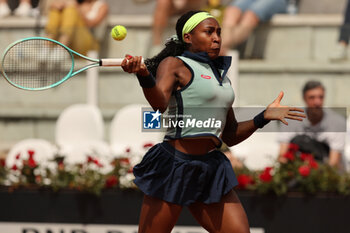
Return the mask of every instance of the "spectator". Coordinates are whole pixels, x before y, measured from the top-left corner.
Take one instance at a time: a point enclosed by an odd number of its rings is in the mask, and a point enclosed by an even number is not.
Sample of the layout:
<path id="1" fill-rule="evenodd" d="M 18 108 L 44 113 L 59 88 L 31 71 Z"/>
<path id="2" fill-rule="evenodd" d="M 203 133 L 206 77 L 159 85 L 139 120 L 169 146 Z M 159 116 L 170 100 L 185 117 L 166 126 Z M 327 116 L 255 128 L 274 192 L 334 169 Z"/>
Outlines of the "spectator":
<path id="1" fill-rule="evenodd" d="M 32 9 L 31 0 L 20 0 L 20 4 L 19 5 L 14 11 L 14 13 L 16 16 L 25 17 L 31 16 L 32 13 Z M 10 15 L 11 14 L 11 10 L 8 4 L 8 0 L 0 0 L 0 18 L 2 18 Z"/>
<path id="2" fill-rule="evenodd" d="M 344 151 L 345 141 L 345 135 L 346 127 L 345 118 L 328 109 L 324 109 L 323 107 L 325 92 L 325 88 L 319 81 L 308 81 L 303 88 L 303 97 L 306 107 L 307 120 L 304 120 L 302 123 L 296 124 L 291 123 L 288 128 L 288 133 L 282 132 L 279 137 L 280 147 L 279 158 L 280 162 L 286 162 L 286 158 L 284 156 L 288 149 L 289 143 L 292 142 L 299 145 L 301 152 L 304 145 L 299 144 L 301 140 L 309 142 L 306 146 L 314 151 L 315 158 L 322 162 L 326 162 L 332 166 L 340 169 L 344 169 L 343 159 L 342 155 Z M 316 149 L 311 145 L 317 145 Z M 325 153 L 325 157 L 321 157 L 323 153 Z M 306 152 L 313 152 L 309 151 L 303 151 Z M 323 150 L 320 148 L 326 148 Z"/>
<path id="3" fill-rule="evenodd" d="M 168 24 L 169 18 L 172 16 L 180 14 L 190 10 L 196 10 L 200 9 L 203 4 L 204 0 L 157 0 L 156 6 L 154 12 L 153 24 L 152 33 L 153 36 L 152 41 L 152 48 L 150 54 L 152 56 L 158 53 L 163 47 L 163 34 Z"/>
<path id="4" fill-rule="evenodd" d="M 333 61 L 339 61 L 346 60 L 348 56 L 348 52 L 347 51 L 350 35 L 350 1 L 348 0 L 346 9 L 344 13 L 344 21 L 340 29 L 340 33 L 337 46 L 336 47 L 333 54 L 330 56 L 330 60 Z"/>
<path id="5" fill-rule="evenodd" d="M 231 2 L 229 6 L 227 6 L 224 13 L 222 35 L 222 43 L 221 54 L 225 55 L 230 48 L 234 48 L 236 47 L 247 39 L 254 29 L 258 26 L 259 22 L 269 21 L 273 15 L 279 13 L 285 13 L 287 6 L 287 0 L 237 0 Z"/>
<path id="6" fill-rule="evenodd" d="M 99 38 L 102 36 L 97 33 L 101 28 L 105 28 L 106 19 L 108 12 L 108 6 L 106 2 L 102 0 L 83 0 L 79 1 L 71 0 L 58 0 L 51 3 L 48 14 L 48 22 L 46 26 L 46 32 L 49 37 L 58 41 L 68 46 L 74 50 L 84 55 L 86 55 L 89 50 L 98 50 L 99 46 Z"/>
<path id="7" fill-rule="evenodd" d="M 223 5 L 221 0 L 208 0 L 207 3 L 207 4 L 203 9 L 203 10 L 208 12 L 215 17 L 217 21 L 218 21 L 221 26 L 222 23 L 225 6 Z"/>

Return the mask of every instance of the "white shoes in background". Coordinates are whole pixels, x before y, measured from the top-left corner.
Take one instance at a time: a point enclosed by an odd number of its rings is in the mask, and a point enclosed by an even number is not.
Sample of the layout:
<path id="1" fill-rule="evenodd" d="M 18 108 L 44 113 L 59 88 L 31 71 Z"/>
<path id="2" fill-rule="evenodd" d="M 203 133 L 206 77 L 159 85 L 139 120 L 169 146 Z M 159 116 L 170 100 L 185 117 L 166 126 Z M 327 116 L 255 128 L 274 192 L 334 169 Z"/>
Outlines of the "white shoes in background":
<path id="1" fill-rule="evenodd" d="M 11 11 L 8 5 L 6 4 L 8 3 L 0 3 L 0 18 L 3 18 L 9 16 L 11 13 Z"/>
<path id="2" fill-rule="evenodd" d="M 30 4 L 26 2 L 23 2 L 19 4 L 19 5 L 14 11 L 14 15 L 20 17 L 28 17 L 33 16 L 33 10 L 31 4 Z M 0 18 L 4 18 L 11 15 L 11 10 L 8 5 L 7 3 L 0 3 Z"/>
<path id="3" fill-rule="evenodd" d="M 26 2 L 22 2 L 14 11 L 14 15 L 21 17 L 27 17 L 31 16 L 32 12 L 32 8 L 31 4 L 30 4 Z"/>

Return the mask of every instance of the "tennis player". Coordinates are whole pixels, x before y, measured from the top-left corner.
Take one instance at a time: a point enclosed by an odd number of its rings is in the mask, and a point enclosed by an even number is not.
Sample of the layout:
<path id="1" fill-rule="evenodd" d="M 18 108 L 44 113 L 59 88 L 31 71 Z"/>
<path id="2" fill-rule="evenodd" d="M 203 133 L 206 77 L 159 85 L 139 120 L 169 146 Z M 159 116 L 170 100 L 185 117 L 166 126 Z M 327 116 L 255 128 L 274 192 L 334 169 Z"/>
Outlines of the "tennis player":
<path id="1" fill-rule="evenodd" d="M 217 21 L 207 12 L 192 11 L 180 16 L 175 27 L 177 36 L 168 41 L 163 51 L 153 58 L 146 60 L 146 66 L 141 61 L 141 57 L 126 56 L 122 64 L 124 71 L 136 74 L 147 100 L 154 109 L 163 112 L 167 109 L 172 113 L 179 114 L 178 120 L 182 119 L 180 114 L 194 114 L 202 108 L 215 109 L 214 111 L 202 111 L 202 116 L 212 119 L 221 119 L 224 123 L 218 128 L 191 127 L 187 128 L 174 127 L 167 130 L 164 141 L 151 148 L 140 163 L 134 167 L 135 183 L 145 193 L 140 216 L 139 232 L 156 233 L 171 232 L 183 207 L 187 206 L 197 221 L 209 232 L 225 232 L 244 233 L 249 232 L 249 224 L 244 210 L 236 194 L 233 189 L 238 183 L 231 165 L 225 155 L 217 149 L 224 141 L 227 145 L 232 146 L 248 138 L 253 132 L 262 127 L 271 120 L 279 120 L 286 124 L 286 119 L 301 120 L 304 116 L 302 109 L 279 105 L 284 93 L 282 91 L 274 102 L 252 120 L 237 123 L 232 107 L 234 99 L 234 93 L 226 74 L 231 62 L 231 57 L 219 57 L 221 42 L 220 33 L 221 29 Z"/>

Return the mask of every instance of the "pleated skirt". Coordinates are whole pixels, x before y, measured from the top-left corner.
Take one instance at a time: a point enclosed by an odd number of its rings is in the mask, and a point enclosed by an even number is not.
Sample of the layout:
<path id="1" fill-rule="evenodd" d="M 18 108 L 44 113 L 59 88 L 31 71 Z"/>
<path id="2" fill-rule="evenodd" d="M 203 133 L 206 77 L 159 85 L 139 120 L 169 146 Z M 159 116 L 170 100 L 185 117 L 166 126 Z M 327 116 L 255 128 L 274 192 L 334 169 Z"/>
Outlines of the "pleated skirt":
<path id="1" fill-rule="evenodd" d="M 147 195 L 161 199 L 167 202 L 186 206 L 196 202 L 200 202 L 208 204 L 220 202 L 221 198 L 231 190 L 238 184 L 237 180 L 230 162 L 224 154 L 218 150 L 214 150 L 204 155 L 193 155 L 184 153 L 177 150 L 167 142 L 162 142 L 152 147 L 145 155 L 140 163 L 135 166 L 133 170 L 135 177 L 134 183 Z"/>

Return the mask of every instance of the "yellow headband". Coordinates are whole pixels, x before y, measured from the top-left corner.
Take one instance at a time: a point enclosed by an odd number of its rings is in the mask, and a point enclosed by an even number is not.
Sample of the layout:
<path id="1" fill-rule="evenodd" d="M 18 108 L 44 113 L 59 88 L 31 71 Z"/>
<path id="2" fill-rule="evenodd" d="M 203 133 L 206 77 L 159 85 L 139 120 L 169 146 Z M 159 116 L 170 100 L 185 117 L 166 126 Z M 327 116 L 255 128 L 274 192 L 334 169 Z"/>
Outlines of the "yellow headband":
<path id="1" fill-rule="evenodd" d="M 208 18 L 215 18 L 207 12 L 200 12 L 193 15 L 193 16 L 188 19 L 183 28 L 182 33 L 182 38 L 184 41 L 184 34 L 191 32 L 196 26 L 204 20 Z"/>

